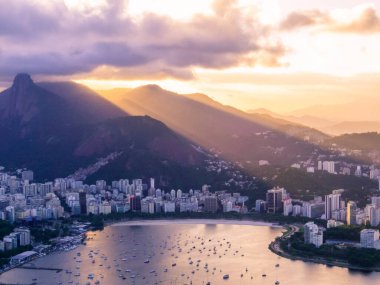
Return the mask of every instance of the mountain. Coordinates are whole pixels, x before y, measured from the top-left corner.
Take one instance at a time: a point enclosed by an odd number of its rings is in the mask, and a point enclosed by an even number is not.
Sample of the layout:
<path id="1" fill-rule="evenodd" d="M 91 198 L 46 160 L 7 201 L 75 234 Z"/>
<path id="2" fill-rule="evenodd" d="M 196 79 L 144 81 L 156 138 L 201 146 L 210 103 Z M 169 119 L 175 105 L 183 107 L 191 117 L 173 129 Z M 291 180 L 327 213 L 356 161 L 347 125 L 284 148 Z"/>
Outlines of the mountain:
<path id="1" fill-rule="evenodd" d="M 0 93 L 0 126 L 20 131 L 20 135 L 24 136 L 31 132 L 35 134 L 37 131 L 41 134 L 55 130 L 57 126 L 70 126 L 80 124 L 85 124 L 98 122 L 106 119 L 124 116 L 125 112 L 112 104 L 108 101 L 86 88 L 74 83 L 55 83 L 35 84 L 28 74 L 18 74 L 15 78 L 11 87 Z"/>
<path id="2" fill-rule="evenodd" d="M 174 179 L 175 169 L 178 176 L 190 180 L 191 171 L 203 165 L 205 155 L 199 152 L 189 141 L 175 133 L 162 123 L 147 116 L 130 116 L 120 109 L 91 90 L 81 85 L 69 82 L 47 83 L 34 83 L 30 76 L 26 74 L 19 74 L 15 78 L 11 87 L 0 93 L 0 132 L 3 136 L 0 140 L 0 163 L 9 168 L 17 168 L 26 167 L 35 171 L 37 178 L 41 180 L 67 176 L 79 169 L 93 165 L 99 160 L 111 155 L 113 158 L 103 167 L 109 170 L 102 179 L 129 177 L 144 177 L 148 175 L 155 177 L 163 177 L 168 184 Z M 103 168 L 94 173 L 90 173 L 93 177 L 102 172 Z"/>
<path id="3" fill-rule="evenodd" d="M 126 115 L 125 111 L 114 105 L 86 86 L 71 82 L 39 82 L 37 85 L 57 95 L 64 100 L 67 108 L 69 108 L 71 113 L 81 114 L 80 120 L 83 122 L 93 122 L 102 121 L 110 118 L 114 118 Z"/>
<path id="4" fill-rule="evenodd" d="M 290 121 L 295 123 L 300 124 L 323 131 L 324 132 L 326 128 L 332 125 L 336 124 L 336 122 L 318 117 L 314 116 L 303 115 L 303 116 L 296 117 L 298 116 L 287 116 L 283 117 Z"/>
<path id="5" fill-rule="evenodd" d="M 379 152 L 380 150 L 380 133 L 372 132 L 367 132 L 369 133 L 346 134 L 339 136 L 334 137 L 329 141 L 332 143 L 354 150 L 360 150 L 368 152 L 375 151 Z"/>
<path id="6" fill-rule="evenodd" d="M 338 122 L 349 121 L 375 121 L 380 122 L 380 114 L 378 111 L 378 107 L 380 100 L 376 97 L 363 97 L 359 99 L 348 103 L 343 104 L 325 105 L 318 105 L 312 106 L 294 111 L 289 114 L 295 116 L 310 116 L 322 118 L 332 121 Z"/>
<path id="7" fill-rule="evenodd" d="M 275 164 L 288 164 L 303 156 L 309 156 L 317 146 L 304 140 L 304 137 L 314 135 L 320 139 L 326 138 L 327 136 L 315 130 L 283 120 L 264 115 L 249 114 L 230 106 L 225 106 L 203 94 L 186 94 L 182 95 L 165 90 L 156 85 L 148 85 L 131 90 L 125 90 L 124 98 L 120 96 L 120 90 L 118 90 L 118 101 L 111 96 L 110 100 L 121 107 L 127 112 L 134 115 L 148 115 L 163 122 L 179 133 L 203 147 L 220 153 L 229 160 L 243 162 L 250 161 L 267 160 Z"/>
<path id="8" fill-rule="evenodd" d="M 325 127 L 324 130 L 327 133 L 335 135 L 339 135 L 355 133 L 379 132 L 380 132 L 380 122 L 360 121 L 346 121 L 344 122 L 343 122 Z"/>
<path id="9" fill-rule="evenodd" d="M 270 116 L 279 119 L 286 120 L 286 121 L 316 129 L 326 134 L 337 136 L 345 134 L 358 133 L 376 132 L 380 132 L 380 122 L 376 121 L 343 121 L 341 122 L 330 120 L 315 116 L 305 115 L 298 116 L 292 115 L 282 115 L 278 114 L 266 109 L 261 108 L 259 109 L 251 110 L 247 111 L 248 113 L 255 114 L 269 115 Z"/>
<path id="10" fill-rule="evenodd" d="M 362 133 L 346 134 L 339 136 L 334 137 L 325 142 L 328 143 L 333 144 L 346 149 L 355 153 L 354 156 L 359 158 L 364 161 L 370 161 L 370 164 L 379 165 L 380 163 L 380 133 L 374 132 L 370 132 L 366 133 Z"/>
<path id="11" fill-rule="evenodd" d="M 274 117 L 282 118 L 282 116 L 274 112 L 273 112 L 270 110 L 263 108 L 259 108 L 255 109 L 250 109 L 246 111 L 247 113 L 252 114 L 257 114 L 268 115 Z"/>

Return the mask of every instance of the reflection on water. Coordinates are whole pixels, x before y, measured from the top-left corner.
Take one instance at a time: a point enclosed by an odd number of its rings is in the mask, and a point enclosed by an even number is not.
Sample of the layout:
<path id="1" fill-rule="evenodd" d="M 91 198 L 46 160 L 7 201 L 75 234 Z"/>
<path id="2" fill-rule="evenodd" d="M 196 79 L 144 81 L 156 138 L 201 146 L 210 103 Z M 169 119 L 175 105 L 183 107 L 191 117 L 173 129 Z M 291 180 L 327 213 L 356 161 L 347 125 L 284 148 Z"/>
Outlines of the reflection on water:
<path id="1" fill-rule="evenodd" d="M 108 227 L 103 231 L 90 234 L 94 239 L 89 240 L 86 246 L 82 246 L 71 252 L 59 253 L 36 260 L 32 263 L 37 267 L 62 268 L 60 272 L 43 270 L 15 269 L 0 276 L 0 282 L 28 284 L 35 282 L 39 284 L 85 284 L 89 282 L 94 285 L 98 279 L 100 284 L 205 284 L 209 282 L 213 284 L 274 284 L 278 280 L 281 284 L 302 285 L 328 284 L 341 285 L 351 284 L 360 285 L 373 283 L 380 280 L 380 273 L 368 273 L 352 272 L 346 269 L 287 260 L 272 254 L 268 249 L 268 244 L 282 231 L 277 228 L 234 225 L 163 225 L 159 226 L 116 226 Z M 222 279 L 225 274 L 229 274 L 229 280 Z M 37 281 L 32 280 L 37 277 Z"/>

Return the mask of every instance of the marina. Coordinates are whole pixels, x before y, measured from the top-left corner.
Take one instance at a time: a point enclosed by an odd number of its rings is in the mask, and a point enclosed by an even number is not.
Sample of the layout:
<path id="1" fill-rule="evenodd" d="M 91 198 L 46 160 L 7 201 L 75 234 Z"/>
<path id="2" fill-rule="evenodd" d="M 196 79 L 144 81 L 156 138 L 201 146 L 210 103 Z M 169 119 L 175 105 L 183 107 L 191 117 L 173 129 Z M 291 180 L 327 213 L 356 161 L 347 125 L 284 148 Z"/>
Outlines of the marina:
<path id="1" fill-rule="evenodd" d="M 279 257 L 268 250 L 268 243 L 281 233 L 282 229 L 277 227 L 244 225 L 218 224 L 177 224 L 132 226 L 122 225 L 106 227 L 104 231 L 98 232 L 89 232 L 86 245 L 80 245 L 74 250 L 53 253 L 33 261 L 33 266 L 27 263 L 21 267 L 10 270 L 0 276 L 0 282 L 29 284 L 33 282 L 46 285 L 59 284 L 93 285 L 108 284 L 183 284 L 257 284 L 270 285 L 291 284 L 300 285 L 307 281 L 309 285 L 319 284 L 328 277 L 339 276 L 341 281 L 333 283 L 340 285 L 351 283 L 361 285 L 368 284 L 372 278 L 379 277 L 378 273 L 365 274 L 351 272 L 345 269 L 335 268 L 289 260 Z M 325 275 L 313 273 L 316 268 Z M 299 275 L 288 274 L 296 269 Z M 41 269 L 34 271 L 26 268 L 30 267 Z M 61 268 L 59 272 L 50 269 Z"/>

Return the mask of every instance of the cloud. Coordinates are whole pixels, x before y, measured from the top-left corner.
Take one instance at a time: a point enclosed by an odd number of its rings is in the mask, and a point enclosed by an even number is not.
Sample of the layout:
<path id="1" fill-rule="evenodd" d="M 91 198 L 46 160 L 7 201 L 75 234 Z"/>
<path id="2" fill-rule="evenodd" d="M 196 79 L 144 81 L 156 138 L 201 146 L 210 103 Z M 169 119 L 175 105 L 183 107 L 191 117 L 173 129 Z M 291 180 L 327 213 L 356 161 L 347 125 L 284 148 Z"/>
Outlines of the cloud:
<path id="1" fill-rule="evenodd" d="M 177 20 L 166 16 L 149 13 L 136 17 L 128 15 L 128 2 L 121 0 L 108 0 L 100 7 L 87 7 L 83 9 L 69 9 L 62 0 L 55 0 L 43 5 L 36 1 L 30 0 L 11 1 L 0 0 L 0 45 L 2 49 L 0 56 L 0 78 L 10 77 L 19 72 L 29 72 L 35 75 L 61 75 L 90 74 L 102 67 L 107 67 L 118 76 L 136 69 L 143 80 L 145 69 L 147 78 L 153 75 L 180 78 L 190 78 L 192 67 L 200 67 L 218 69 L 239 65 L 264 65 L 273 66 L 281 64 L 280 59 L 286 51 L 279 43 L 272 44 L 272 37 L 267 28 L 260 24 L 254 15 L 248 15 L 239 8 L 236 0 L 215 0 L 212 6 L 213 13 L 195 15 L 189 20 Z"/>
<path id="2" fill-rule="evenodd" d="M 283 30 L 292 30 L 305 27 L 319 25 L 324 25 L 330 22 L 330 17 L 328 13 L 317 10 L 312 10 L 308 11 L 298 11 L 290 13 L 282 22 L 280 25 Z"/>
<path id="3" fill-rule="evenodd" d="M 327 11 L 314 10 L 304 11 L 298 11 L 290 13 L 280 24 L 280 29 L 289 31 L 309 27 L 313 27 L 325 32 L 344 33 L 354 33 L 361 34 L 380 33 L 380 18 L 374 6 L 363 6 L 361 7 L 356 7 L 353 9 L 344 11 L 347 19 L 342 20 Z"/>
<path id="4" fill-rule="evenodd" d="M 372 7 L 368 7 L 361 12 L 359 16 L 348 23 L 336 23 L 330 26 L 331 31 L 339 32 L 352 33 L 380 33 L 380 18 L 377 13 L 376 9 Z"/>

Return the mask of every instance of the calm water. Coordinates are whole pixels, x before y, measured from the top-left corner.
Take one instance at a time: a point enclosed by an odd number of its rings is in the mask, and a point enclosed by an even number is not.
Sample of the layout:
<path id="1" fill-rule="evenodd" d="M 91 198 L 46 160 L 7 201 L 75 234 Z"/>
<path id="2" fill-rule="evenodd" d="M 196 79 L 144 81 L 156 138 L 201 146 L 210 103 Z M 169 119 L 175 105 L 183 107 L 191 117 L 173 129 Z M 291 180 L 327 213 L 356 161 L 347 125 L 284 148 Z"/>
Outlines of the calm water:
<path id="1" fill-rule="evenodd" d="M 32 265 L 38 267 L 61 268 L 61 272 L 41 270 L 15 269 L 0 276 L 0 282 L 18 284 L 28 284 L 32 283 L 33 278 L 37 278 L 36 284 L 85 284 L 89 282 L 94 285 L 97 279 L 102 284 L 205 284 L 209 282 L 213 284 L 274 284 L 277 279 L 281 284 L 302 285 L 326 284 L 345 285 L 380 284 L 380 273 L 372 273 L 366 274 L 345 269 L 287 260 L 273 254 L 266 248 L 272 239 L 281 233 L 281 229 L 261 226 L 223 225 L 164 225 L 147 226 L 117 226 L 107 227 L 104 231 L 91 234 L 93 240 L 88 241 L 87 245 L 68 252 L 51 255 L 34 261 Z M 229 280 L 223 280 L 223 274 L 229 274 Z M 94 274 L 94 280 L 87 279 L 90 273 Z M 81 276 L 73 276 L 78 272 Z M 144 263 L 148 258 L 150 263 Z M 80 258 L 76 255 L 80 251 Z M 66 273 L 67 269 L 73 273 Z M 125 276 L 124 280 L 119 275 Z M 261 276 L 266 273 L 266 277 Z"/>

